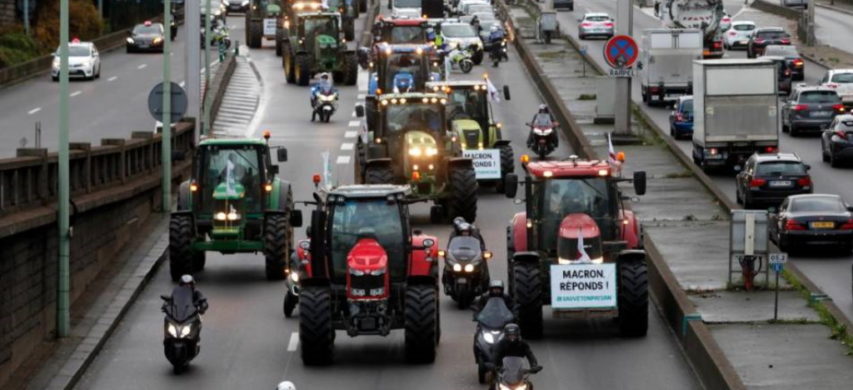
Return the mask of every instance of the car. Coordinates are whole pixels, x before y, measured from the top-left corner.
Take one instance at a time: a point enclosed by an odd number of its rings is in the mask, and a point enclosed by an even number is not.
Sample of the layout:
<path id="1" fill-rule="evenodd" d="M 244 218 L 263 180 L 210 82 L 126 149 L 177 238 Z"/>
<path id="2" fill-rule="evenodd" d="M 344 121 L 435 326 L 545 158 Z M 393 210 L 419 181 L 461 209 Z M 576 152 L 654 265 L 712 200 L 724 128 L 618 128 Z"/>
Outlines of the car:
<path id="1" fill-rule="evenodd" d="M 574 9 L 574 0 L 553 0 L 553 6 L 554 10 L 565 9 L 569 11 L 573 11 Z"/>
<path id="2" fill-rule="evenodd" d="M 845 114 L 836 116 L 828 128 L 821 134 L 821 143 L 822 157 L 824 162 L 828 162 L 831 166 L 835 167 L 839 166 L 842 162 L 848 162 L 853 161 L 853 115 L 849 114 Z"/>
<path id="3" fill-rule="evenodd" d="M 778 211 L 769 214 L 768 231 L 771 240 L 775 242 L 783 252 L 791 252 L 809 245 L 826 245 L 839 249 L 844 254 L 849 254 L 853 245 L 853 208 L 844 201 L 839 195 L 831 194 L 807 194 L 791 196 L 785 199 L 780 206 Z"/>
<path id="4" fill-rule="evenodd" d="M 800 81 L 804 80 L 804 61 L 798 52 L 796 47 L 791 45 L 768 45 L 765 50 L 762 56 L 770 56 L 783 57 L 785 60 L 791 72 L 793 81 Z"/>
<path id="5" fill-rule="evenodd" d="M 153 23 L 150 21 L 145 21 L 144 23 L 138 24 L 131 30 L 130 35 L 126 40 L 126 51 L 129 53 L 143 51 L 163 52 L 164 48 L 165 30 L 162 23 Z"/>
<path id="6" fill-rule="evenodd" d="M 487 2 L 473 2 L 467 3 L 461 8 L 461 15 L 472 15 L 478 12 L 489 12 L 493 14 L 494 10 L 491 5 Z"/>
<path id="7" fill-rule="evenodd" d="M 773 61 L 777 66 L 778 94 L 787 96 L 790 95 L 792 88 L 792 72 L 789 63 L 784 57 L 770 56 L 761 56 L 762 59 Z"/>
<path id="8" fill-rule="evenodd" d="M 456 4 L 452 9 L 453 9 L 452 15 L 459 16 L 464 15 L 463 10 L 470 4 L 483 4 L 490 5 L 489 1 L 481 0 L 459 0 Z"/>
<path id="9" fill-rule="evenodd" d="M 226 14 L 230 15 L 232 13 L 245 13 L 248 9 L 250 4 L 250 0 L 222 0 L 222 4 L 226 7 Z"/>
<path id="10" fill-rule="evenodd" d="M 744 163 L 744 169 L 737 174 L 735 180 L 736 199 L 738 204 L 743 204 L 745 209 L 773 206 L 778 206 L 786 197 L 793 195 L 813 193 L 813 185 L 809 172 L 810 166 L 804 163 L 796 154 L 789 153 L 761 154 L 755 153 Z"/>
<path id="11" fill-rule="evenodd" d="M 68 45 L 68 71 L 69 79 L 74 78 L 81 78 L 91 80 L 100 77 L 101 69 L 101 63 L 99 53 L 93 42 L 83 42 L 75 38 Z M 52 62 L 51 77 L 53 81 L 58 81 L 60 73 L 60 63 L 59 48 L 57 48 Z"/>
<path id="12" fill-rule="evenodd" d="M 790 132 L 791 136 L 795 136 L 804 130 L 821 130 L 829 125 L 835 116 L 844 112 L 844 107 L 835 90 L 825 87 L 799 85 L 791 94 L 788 99 L 782 107 L 782 132 Z"/>
<path id="13" fill-rule="evenodd" d="M 688 95 L 686 96 L 680 96 L 675 103 L 675 109 L 671 112 L 669 117 L 670 129 L 670 135 L 675 139 L 691 137 L 693 133 L 693 97 Z"/>
<path id="14" fill-rule="evenodd" d="M 827 71 L 820 81 L 820 84 L 829 88 L 835 89 L 841 98 L 844 105 L 848 108 L 853 107 L 853 69 L 832 69 Z"/>
<path id="15" fill-rule="evenodd" d="M 732 18 L 729 14 L 725 13 L 724 14 L 723 16 L 720 20 L 719 25 L 720 31 L 726 32 L 732 25 Z"/>
<path id="16" fill-rule="evenodd" d="M 614 20 L 606 13 L 587 13 L 579 20 L 578 27 L 578 37 L 583 40 L 593 36 L 603 37 L 609 39 L 614 35 Z"/>
<path id="17" fill-rule="evenodd" d="M 444 41 L 451 48 L 458 45 L 460 48 L 470 50 L 473 62 L 478 65 L 482 62 L 484 54 L 483 42 L 481 40 L 479 35 L 470 24 L 462 23 L 442 23 L 440 31 Z"/>
<path id="18" fill-rule="evenodd" d="M 805 8 L 807 8 L 807 0 L 781 0 L 781 4 L 786 7 Z"/>
<path id="19" fill-rule="evenodd" d="M 752 33 L 756 28 L 756 24 L 751 21 L 734 21 L 729 29 L 725 31 L 724 38 L 724 44 L 726 49 L 731 50 L 738 48 L 746 48 Z"/>
<path id="20" fill-rule="evenodd" d="M 747 47 L 747 58 L 755 58 L 763 53 L 767 45 L 791 45 L 791 37 L 785 30 L 780 27 L 763 27 L 755 29 L 748 42 Z"/>

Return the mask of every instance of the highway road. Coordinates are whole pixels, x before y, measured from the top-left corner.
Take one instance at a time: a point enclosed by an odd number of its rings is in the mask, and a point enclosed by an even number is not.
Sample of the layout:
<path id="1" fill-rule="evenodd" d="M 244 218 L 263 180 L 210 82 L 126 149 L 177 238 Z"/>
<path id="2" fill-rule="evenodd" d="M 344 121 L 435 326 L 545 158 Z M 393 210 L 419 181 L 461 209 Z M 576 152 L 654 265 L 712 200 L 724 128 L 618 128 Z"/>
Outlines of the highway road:
<path id="1" fill-rule="evenodd" d="M 809 256 L 796 256 L 791 258 L 805 274 L 831 297 L 849 318 L 853 318 L 853 299 L 851 299 L 851 265 L 853 265 L 853 255 L 842 256 L 811 251 Z M 780 150 L 787 152 L 794 152 L 806 163 L 811 165 L 811 174 L 814 184 L 815 192 L 839 194 L 845 197 L 848 202 L 853 202 L 853 170 L 846 168 L 831 168 L 828 163 L 822 161 L 820 149 L 820 139 L 816 136 L 793 137 L 780 132 Z M 577 38 L 577 18 L 581 16 L 585 10 L 607 12 L 615 18 L 616 12 L 616 0 L 599 1 L 577 0 L 575 13 L 561 12 L 558 17 L 562 30 Z M 656 124 L 665 130 L 669 128 L 668 116 L 671 108 L 645 106 L 641 102 L 639 82 L 635 80 L 632 90 L 633 100 L 642 106 L 643 110 L 653 118 Z M 639 43 L 642 29 L 657 27 L 661 24 L 643 11 L 637 10 L 634 14 L 634 35 Z M 737 1 L 725 1 L 726 10 L 737 20 L 749 20 L 760 12 L 753 8 L 740 13 L 743 4 Z M 733 201 L 735 197 L 734 175 L 712 175 L 714 183 Z M 805 83 L 814 84 L 824 75 L 825 68 L 808 60 L 805 66 L 806 72 Z M 602 67 L 607 67 L 601 55 L 604 41 L 584 41 L 593 57 Z M 690 140 L 681 140 L 677 143 L 687 155 L 691 155 L 692 145 Z M 745 51 L 729 51 L 725 56 L 734 58 L 745 57 Z"/>
<path id="2" fill-rule="evenodd" d="M 270 389 L 281 380 L 293 380 L 300 389 L 479 389 L 471 347 L 475 326 L 468 311 L 459 311 L 448 297 L 441 296 L 442 339 L 434 365 L 408 365 L 403 362 L 403 332 L 396 331 L 386 338 L 367 336 L 349 338 L 339 331 L 336 343 L 336 362 L 332 367 L 311 368 L 303 366 L 298 349 L 298 319 L 284 319 L 281 308 L 285 285 L 265 281 L 261 255 L 208 255 L 207 269 L 198 275 L 199 286 L 209 298 L 211 308 L 204 319 L 202 352 L 185 374 L 175 377 L 161 350 L 163 326 L 159 295 L 171 291 L 167 267 L 162 267 L 129 312 L 76 388 L 83 389 L 154 389 L 177 388 L 222 389 Z M 694 389 L 701 388 L 667 327 L 651 305 L 649 336 L 639 339 L 621 339 L 610 321 L 546 320 L 546 339 L 532 344 L 545 370 L 532 378 L 538 389 Z M 287 146 L 292 161 L 281 166 L 282 175 L 294 182 L 296 199 L 310 200 L 311 174 L 321 171 L 321 152 L 330 151 L 337 181 L 352 183 L 351 147 L 358 122 L 350 116 L 359 94 L 366 88 L 362 81 L 358 88 L 340 86 L 340 109 L 329 124 L 309 123 L 308 89 L 286 84 L 280 63 L 268 42 L 264 48 L 250 53 L 265 84 L 255 136 L 262 130 L 272 131 L 272 144 Z M 532 115 L 541 100 L 522 68 L 514 51 L 509 62 L 496 69 L 477 67 L 468 77 L 477 77 L 487 69 L 496 85 L 510 85 L 513 101 L 499 103 L 494 107 L 518 155 L 527 136 L 523 124 Z M 481 191 L 478 222 L 487 243 L 496 256 L 490 264 L 492 275 L 505 276 L 505 226 L 513 212 L 521 207 L 488 189 Z M 428 224 L 428 208 L 421 205 L 413 209 L 417 227 L 438 236 L 443 247 L 451 227 Z M 570 151 L 563 147 L 557 153 L 566 156 Z"/>

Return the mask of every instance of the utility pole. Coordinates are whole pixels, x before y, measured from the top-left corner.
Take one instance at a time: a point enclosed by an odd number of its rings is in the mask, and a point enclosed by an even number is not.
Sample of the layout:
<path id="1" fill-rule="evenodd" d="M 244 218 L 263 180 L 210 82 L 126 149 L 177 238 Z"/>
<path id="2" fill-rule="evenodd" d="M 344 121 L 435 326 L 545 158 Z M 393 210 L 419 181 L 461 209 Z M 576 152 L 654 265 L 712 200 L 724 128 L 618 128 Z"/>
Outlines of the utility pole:
<path id="1" fill-rule="evenodd" d="M 815 0 L 808 0 L 807 7 L 808 14 L 807 25 L 807 46 L 814 46 L 818 43 L 816 42 L 815 29 Z"/>
<path id="2" fill-rule="evenodd" d="M 205 21 L 204 50 L 205 88 L 205 92 L 202 97 L 203 111 L 203 116 L 202 120 L 203 124 L 202 131 L 202 135 L 207 135 L 210 131 L 211 102 L 207 98 L 210 85 L 211 74 L 210 63 L 210 54 L 209 50 L 211 34 L 211 22 L 210 18 L 211 14 L 211 0 L 205 0 Z"/>
<path id="3" fill-rule="evenodd" d="M 23 0 L 23 14 L 24 22 L 25 34 L 30 37 L 30 31 L 29 4 L 29 0 Z"/>
<path id="4" fill-rule="evenodd" d="M 631 97 L 632 77 L 617 77 L 614 101 L 614 135 L 617 136 L 629 137 L 633 135 L 631 127 Z M 633 0 L 618 0 L 617 5 L 616 22 L 616 35 L 623 35 L 632 36 L 633 26 Z"/>
<path id="5" fill-rule="evenodd" d="M 185 71 L 185 91 L 187 91 L 188 107 L 189 116 L 195 118 L 195 130 L 198 135 L 201 135 L 200 121 L 201 115 L 200 95 L 201 91 L 200 56 L 199 48 L 201 43 L 198 29 L 194 26 L 200 26 L 201 20 L 200 10 L 201 6 L 199 1 L 184 1 L 184 25 L 183 34 L 185 45 L 186 64 Z"/>
<path id="6" fill-rule="evenodd" d="M 171 210 L 171 162 L 172 158 L 171 145 L 171 71 L 170 67 L 171 49 L 171 38 L 168 34 L 164 37 L 163 64 L 163 103 L 161 143 L 162 185 L 162 213 L 169 213 Z M 165 29 L 168 33 L 171 23 L 171 0 L 164 0 L 164 17 L 163 17 Z"/>
<path id="7" fill-rule="evenodd" d="M 59 132 L 58 177 L 58 252 L 57 337 L 67 337 L 70 332 L 70 280 L 69 267 L 70 245 L 69 208 L 70 203 L 69 184 L 69 60 L 69 0 L 60 0 L 60 33 L 59 112 Z"/>

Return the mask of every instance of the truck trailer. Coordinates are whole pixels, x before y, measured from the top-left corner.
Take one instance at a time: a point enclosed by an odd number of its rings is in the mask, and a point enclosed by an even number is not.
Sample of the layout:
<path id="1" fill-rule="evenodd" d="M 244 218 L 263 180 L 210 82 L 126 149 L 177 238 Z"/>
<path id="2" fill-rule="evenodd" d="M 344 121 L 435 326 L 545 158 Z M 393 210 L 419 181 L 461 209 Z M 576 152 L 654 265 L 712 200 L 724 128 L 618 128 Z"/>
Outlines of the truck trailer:
<path id="1" fill-rule="evenodd" d="M 695 29 L 675 29 L 658 28 L 643 30 L 641 58 L 639 69 L 642 96 L 644 103 L 661 103 L 675 100 L 678 96 L 692 93 L 693 75 L 693 60 L 702 59 L 703 41 L 702 31 Z"/>

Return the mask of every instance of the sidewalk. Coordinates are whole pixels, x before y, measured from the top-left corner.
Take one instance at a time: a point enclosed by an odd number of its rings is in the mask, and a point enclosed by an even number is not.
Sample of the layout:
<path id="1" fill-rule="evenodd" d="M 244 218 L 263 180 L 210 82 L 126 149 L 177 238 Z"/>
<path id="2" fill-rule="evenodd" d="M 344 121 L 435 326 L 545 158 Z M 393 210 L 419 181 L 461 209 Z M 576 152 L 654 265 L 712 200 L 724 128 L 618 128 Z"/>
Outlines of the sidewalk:
<path id="1" fill-rule="evenodd" d="M 651 131 L 634 122 L 644 142 L 640 145 L 620 147 L 627 157 L 624 175 L 629 178 L 633 170 L 646 170 L 648 177 L 648 193 L 631 205 L 643 224 L 644 231 L 654 244 L 648 251 L 656 251 L 669 267 L 680 285 L 687 293 L 700 318 L 709 328 L 712 336 L 747 388 L 797 389 L 810 388 L 849 388 L 853 380 L 853 359 L 846 355 L 851 351 L 848 347 L 831 338 L 832 332 L 797 290 L 783 282 L 779 298 L 779 321 L 773 321 L 773 291 L 744 292 L 728 288 L 729 217 L 705 188 L 669 151 Z M 522 8 L 513 8 L 511 15 L 537 62 L 559 93 L 562 100 L 599 156 L 607 156 L 606 134 L 612 130 L 612 125 L 595 125 L 592 120 L 595 115 L 595 100 L 580 100 L 581 95 L 596 95 L 594 71 L 587 69 L 587 77 L 583 77 L 581 68 L 582 58 L 565 40 L 555 40 L 549 45 L 535 43 L 532 36 L 533 21 Z M 739 273 L 733 280 L 739 285 Z"/>

